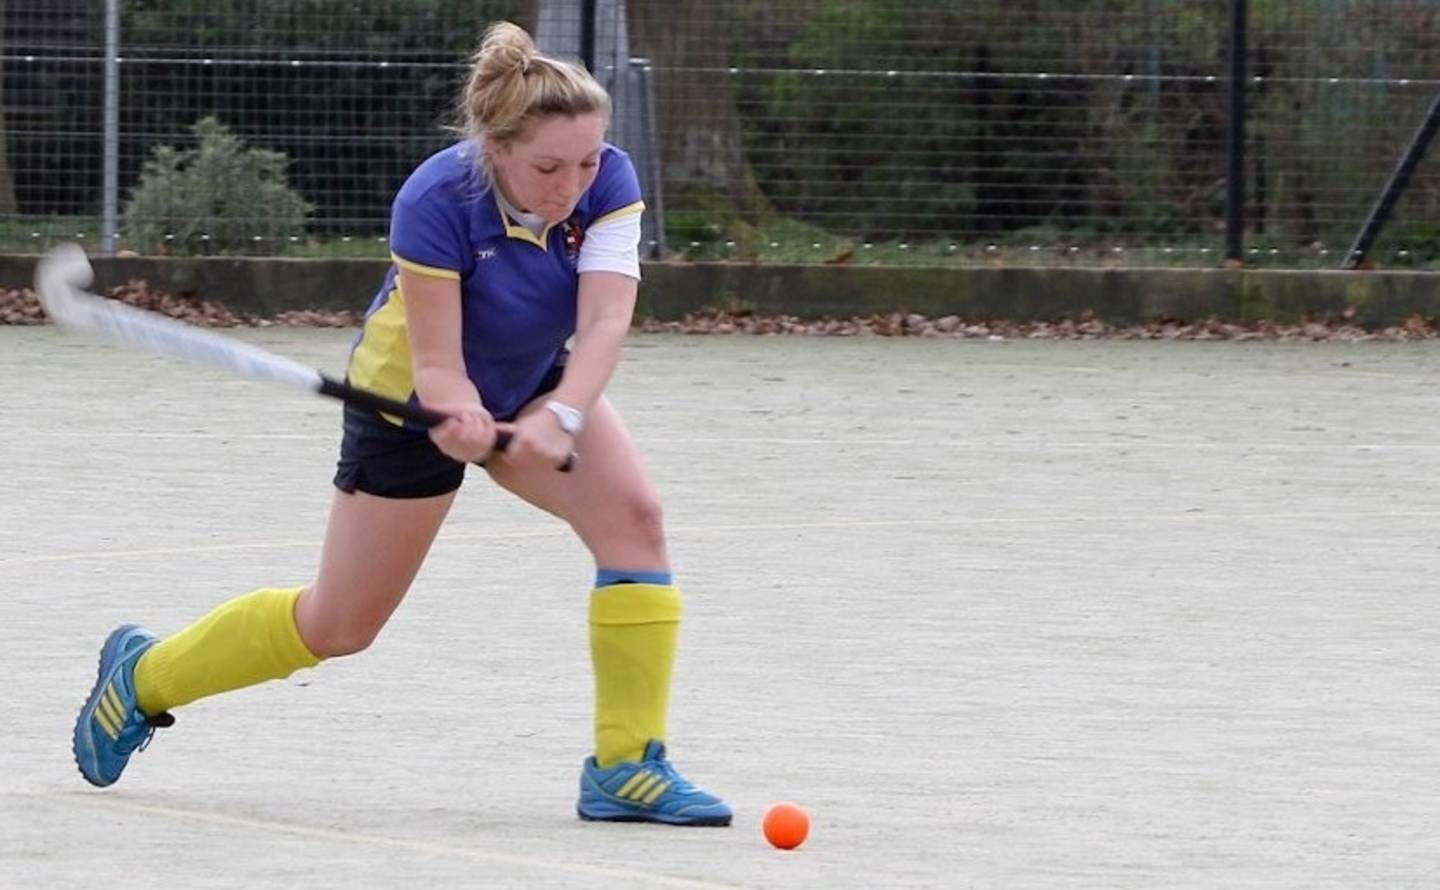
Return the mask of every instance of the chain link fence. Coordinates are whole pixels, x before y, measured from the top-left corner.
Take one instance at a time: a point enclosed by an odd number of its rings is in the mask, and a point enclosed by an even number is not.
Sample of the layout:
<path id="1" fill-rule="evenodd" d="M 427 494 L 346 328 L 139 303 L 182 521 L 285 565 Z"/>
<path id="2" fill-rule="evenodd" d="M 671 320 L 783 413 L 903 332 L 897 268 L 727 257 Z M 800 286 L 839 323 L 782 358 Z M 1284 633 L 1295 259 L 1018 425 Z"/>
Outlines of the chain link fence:
<path id="1" fill-rule="evenodd" d="M 774 262 L 1218 265 L 1237 252 L 1225 235 L 1233 219 L 1245 239 L 1237 257 L 1249 265 L 1338 267 L 1440 97 L 1440 0 L 1247 0 L 1243 140 L 1234 149 L 1230 53 L 1236 0 L 954 0 L 921 6 L 894 0 L 0 0 L 4 26 L 0 74 L 0 251 L 32 253 L 57 240 L 79 240 L 97 252 L 383 257 L 389 201 L 414 164 L 447 142 L 468 55 L 487 22 L 506 17 L 531 30 L 545 49 L 585 60 L 617 98 L 611 137 L 635 156 L 650 204 L 645 250 L 652 257 Z M 1424 161 L 1417 164 L 1370 256 L 1384 266 L 1440 267 L 1440 173 Z"/>

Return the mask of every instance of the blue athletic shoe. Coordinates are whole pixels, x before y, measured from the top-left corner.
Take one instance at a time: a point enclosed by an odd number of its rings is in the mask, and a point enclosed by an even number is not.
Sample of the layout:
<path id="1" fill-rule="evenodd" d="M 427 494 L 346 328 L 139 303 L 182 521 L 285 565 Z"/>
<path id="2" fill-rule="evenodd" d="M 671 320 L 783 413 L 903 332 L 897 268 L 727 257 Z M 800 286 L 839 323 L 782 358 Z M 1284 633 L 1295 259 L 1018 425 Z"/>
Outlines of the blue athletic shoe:
<path id="1" fill-rule="evenodd" d="M 96 684 L 78 716 L 74 731 L 73 752 L 81 774 L 93 785 L 104 787 L 118 780 L 132 753 L 147 746 L 156 727 L 171 726 L 175 720 L 168 712 L 149 718 L 137 706 L 133 679 L 134 669 L 141 655 L 158 642 L 158 638 L 147 630 L 133 625 L 122 625 L 108 636 L 101 652 Z"/>
<path id="2" fill-rule="evenodd" d="M 682 777 L 666 757 L 664 743 L 652 739 L 646 745 L 641 762 L 625 761 L 603 770 L 592 755 L 584 762 L 580 783 L 580 794 L 577 810 L 582 819 L 594 821 L 649 822 L 691 826 L 728 826 L 732 819 L 732 811 L 723 800 L 696 787 Z"/>

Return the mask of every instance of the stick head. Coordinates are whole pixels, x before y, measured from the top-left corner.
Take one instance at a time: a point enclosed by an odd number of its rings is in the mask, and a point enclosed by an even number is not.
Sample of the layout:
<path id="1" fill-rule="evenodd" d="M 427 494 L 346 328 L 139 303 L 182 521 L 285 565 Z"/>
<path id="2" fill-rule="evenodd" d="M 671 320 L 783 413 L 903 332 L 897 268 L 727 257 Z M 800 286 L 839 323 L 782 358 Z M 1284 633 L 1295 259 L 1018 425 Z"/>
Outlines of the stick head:
<path id="1" fill-rule="evenodd" d="M 247 377 L 291 384 L 317 392 L 323 380 L 318 371 L 250 344 L 187 325 L 170 318 L 100 297 L 88 291 L 94 272 L 82 249 L 72 243 L 56 247 L 42 258 L 36 271 L 36 289 L 47 314 L 62 328 L 119 346 L 170 356 Z"/>
<path id="2" fill-rule="evenodd" d="M 90 286 L 93 280 L 93 269 L 83 249 L 72 243 L 57 245 L 42 257 L 37 266 L 35 278 L 36 292 L 47 315 L 58 324 L 66 326 L 84 325 L 83 303 L 77 294 Z"/>

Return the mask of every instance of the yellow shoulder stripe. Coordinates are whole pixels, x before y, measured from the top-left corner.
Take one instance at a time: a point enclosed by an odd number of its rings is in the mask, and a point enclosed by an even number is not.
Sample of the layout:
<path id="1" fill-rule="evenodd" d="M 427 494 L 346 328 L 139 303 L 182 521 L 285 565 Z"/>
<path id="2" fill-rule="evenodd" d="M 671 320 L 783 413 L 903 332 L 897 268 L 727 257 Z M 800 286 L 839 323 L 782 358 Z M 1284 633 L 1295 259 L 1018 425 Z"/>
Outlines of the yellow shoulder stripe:
<path id="1" fill-rule="evenodd" d="M 423 265 L 405 259 L 392 252 L 391 257 L 396 265 L 408 271 L 427 276 L 455 280 L 459 280 L 460 276 L 458 271 Z"/>
<path id="2" fill-rule="evenodd" d="M 592 227 L 642 213 L 645 209 L 645 205 L 643 201 L 636 201 L 636 202 L 608 213 L 598 218 L 591 222 Z"/>

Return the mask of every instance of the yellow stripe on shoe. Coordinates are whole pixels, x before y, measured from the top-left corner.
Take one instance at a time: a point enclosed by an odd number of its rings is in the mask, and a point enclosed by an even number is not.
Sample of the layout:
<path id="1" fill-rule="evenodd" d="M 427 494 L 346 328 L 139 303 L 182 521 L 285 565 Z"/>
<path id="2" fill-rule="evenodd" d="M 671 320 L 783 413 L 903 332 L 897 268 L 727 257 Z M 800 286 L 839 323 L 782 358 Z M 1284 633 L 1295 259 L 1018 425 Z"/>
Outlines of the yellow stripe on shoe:
<path id="1" fill-rule="evenodd" d="M 662 781 L 651 790 L 640 802 L 645 805 L 652 805 L 670 787 L 671 783 L 667 781 Z"/>
<path id="2" fill-rule="evenodd" d="M 651 773 L 644 773 L 646 779 L 638 785 L 627 797 L 632 800 L 640 801 L 655 785 L 660 783 L 660 777 Z"/>
<path id="3" fill-rule="evenodd" d="M 99 705 L 104 708 L 114 724 L 121 727 L 127 722 L 128 716 L 113 682 L 106 687 L 106 691 L 100 699 Z"/>
<path id="4" fill-rule="evenodd" d="M 94 712 L 94 719 L 112 740 L 118 740 L 119 734 L 119 727 L 115 725 L 110 717 L 98 705 Z"/>
<path id="5" fill-rule="evenodd" d="M 642 770 L 637 771 L 615 792 L 617 797 L 624 798 L 628 798 L 632 790 L 639 784 L 644 781 L 649 774 Z"/>

